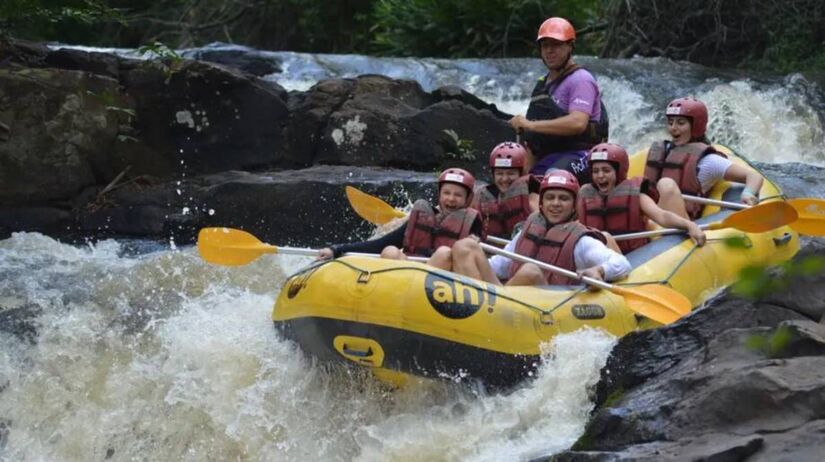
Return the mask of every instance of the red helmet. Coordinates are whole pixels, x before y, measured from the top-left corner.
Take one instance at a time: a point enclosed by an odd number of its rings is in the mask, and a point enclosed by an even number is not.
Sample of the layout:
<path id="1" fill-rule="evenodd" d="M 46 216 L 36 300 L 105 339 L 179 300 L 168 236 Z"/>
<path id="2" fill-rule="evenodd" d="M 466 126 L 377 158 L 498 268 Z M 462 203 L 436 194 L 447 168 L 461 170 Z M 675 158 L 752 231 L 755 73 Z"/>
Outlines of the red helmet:
<path id="1" fill-rule="evenodd" d="M 543 39 L 547 38 L 551 38 L 559 41 L 566 42 L 576 39 L 576 35 L 575 30 L 570 22 L 563 18 L 557 17 L 551 17 L 542 23 L 539 29 L 536 41 L 538 42 Z"/>
<path id="2" fill-rule="evenodd" d="M 706 106 L 700 101 L 692 97 L 685 97 L 673 100 L 667 105 L 666 112 L 666 116 L 679 116 L 686 117 L 691 119 L 691 138 L 697 138 L 705 135 L 708 119 L 708 114 Z"/>
<path id="3" fill-rule="evenodd" d="M 548 189 L 564 189 L 570 192 L 575 196 L 577 195 L 580 187 L 576 176 L 566 170 L 556 169 L 552 169 L 547 171 L 540 184 L 540 197 L 543 196 L 544 191 Z"/>
<path id="4" fill-rule="evenodd" d="M 469 194 L 473 193 L 475 182 L 475 178 L 466 170 L 458 168 L 448 168 L 441 173 L 438 179 L 439 189 L 445 183 L 453 183 L 461 185 L 468 189 Z"/>
<path id="5" fill-rule="evenodd" d="M 516 168 L 523 169 L 526 164 L 526 159 L 527 153 L 524 147 L 520 144 L 515 142 L 508 141 L 501 143 L 494 147 L 490 154 L 489 163 L 491 169 L 500 168 Z"/>
<path id="6" fill-rule="evenodd" d="M 588 155 L 588 161 L 591 166 L 594 161 L 604 161 L 612 163 L 616 171 L 616 184 L 620 183 L 626 179 L 629 168 L 629 159 L 626 151 L 621 145 L 610 143 L 601 143 L 592 148 Z"/>

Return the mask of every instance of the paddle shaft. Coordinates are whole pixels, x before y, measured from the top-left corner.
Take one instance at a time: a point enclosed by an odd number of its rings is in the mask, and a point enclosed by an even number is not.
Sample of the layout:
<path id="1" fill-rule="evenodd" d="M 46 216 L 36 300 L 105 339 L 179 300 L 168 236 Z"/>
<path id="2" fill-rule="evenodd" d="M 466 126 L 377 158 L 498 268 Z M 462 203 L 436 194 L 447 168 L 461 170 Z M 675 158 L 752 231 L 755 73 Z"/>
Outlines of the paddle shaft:
<path id="1" fill-rule="evenodd" d="M 531 263 L 536 265 L 543 269 L 549 270 L 573 279 L 579 280 L 591 285 L 608 290 L 613 290 L 614 286 L 608 283 L 588 277 L 579 275 L 575 272 L 567 270 L 563 268 L 552 265 L 515 253 L 489 245 L 490 244 L 479 243 L 483 250 L 492 253 L 504 256 L 513 260 L 525 263 Z"/>
<path id="2" fill-rule="evenodd" d="M 645 238 L 654 236 L 686 233 L 686 231 L 682 229 L 670 228 L 660 229 L 640 232 L 617 235 L 613 236 L 616 241 L 620 241 L 641 238 Z M 699 225 L 699 229 L 706 230 L 711 228 L 712 223 L 708 224 Z"/>
<path id="3" fill-rule="evenodd" d="M 687 201 L 700 203 L 708 205 L 713 205 L 722 207 L 735 209 L 739 209 L 739 210 L 751 207 L 742 203 L 737 203 L 733 202 L 716 200 L 712 199 L 688 195 L 683 194 L 682 197 Z"/>
<path id="4" fill-rule="evenodd" d="M 276 249 L 275 253 L 314 257 L 318 255 L 318 250 L 319 249 L 286 247 L 272 247 Z M 348 252 L 342 255 L 345 256 L 368 257 L 380 257 L 379 254 L 356 252 Z M 407 256 L 408 261 L 409 260 L 421 262 L 426 262 L 428 259 L 424 257 L 412 256 Z"/>

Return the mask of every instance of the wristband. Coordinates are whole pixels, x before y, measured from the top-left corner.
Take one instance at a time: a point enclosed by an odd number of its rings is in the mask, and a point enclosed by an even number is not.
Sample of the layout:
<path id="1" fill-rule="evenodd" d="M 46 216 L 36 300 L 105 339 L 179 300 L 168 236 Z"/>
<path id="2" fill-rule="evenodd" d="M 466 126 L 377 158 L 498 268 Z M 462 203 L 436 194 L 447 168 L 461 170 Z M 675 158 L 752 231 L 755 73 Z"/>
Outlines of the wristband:
<path id="1" fill-rule="evenodd" d="M 755 198 L 758 198 L 757 194 L 749 188 L 746 185 L 743 190 L 740 196 L 740 199 L 744 199 L 747 196 L 751 196 Z"/>

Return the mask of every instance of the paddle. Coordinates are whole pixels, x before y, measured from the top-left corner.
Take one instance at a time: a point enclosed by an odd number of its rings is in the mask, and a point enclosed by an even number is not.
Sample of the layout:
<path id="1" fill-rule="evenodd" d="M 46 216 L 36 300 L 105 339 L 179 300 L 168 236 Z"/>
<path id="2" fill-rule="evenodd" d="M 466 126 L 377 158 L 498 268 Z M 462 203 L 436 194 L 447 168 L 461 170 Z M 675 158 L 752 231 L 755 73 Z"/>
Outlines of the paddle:
<path id="1" fill-rule="evenodd" d="M 363 192 L 351 186 L 346 186 L 345 189 L 347 197 L 352 207 L 359 216 L 368 221 L 374 224 L 381 225 L 398 218 L 402 218 L 408 215 L 404 212 L 396 209 L 392 206 L 379 198 Z M 500 245 L 506 245 L 510 242 L 506 239 L 494 236 L 487 236 L 487 241 Z"/>
<path id="2" fill-rule="evenodd" d="M 264 243 L 248 232 L 230 228 L 214 227 L 201 229 L 198 235 L 198 240 L 197 244 L 200 255 L 205 261 L 215 264 L 230 266 L 238 266 L 248 264 L 264 254 L 273 254 L 278 253 L 314 257 L 318 255 L 318 249 L 284 247 L 280 247 Z M 381 257 L 377 254 L 361 253 L 345 253 L 346 256 Z M 428 261 L 422 257 L 408 257 L 408 259 L 418 261 Z"/>
<path id="3" fill-rule="evenodd" d="M 801 234 L 812 236 L 825 236 L 825 200 L 814 198 L 798 198 L 784 201 L 795 209 L 798 215 L 798 219 L 789 224 L 791 228 Z M 745 209 L 750 206 L 740 203 L 721 201 L 693 196 L 687 195 L 682 195 L 685 200 L 728 208 L 739 209 Z"/>
<path id="4" fill-rule="evenodd" d="M 797 211 L 790 205 L 781 201 L 768 202 L 744 209 L 731 214 L 720 221 L 699 226 L 704 230 L 713 230 L 727 228 L 734 228 L 744 232 L 757 233 L 768 231 L 794 222 L 797 218 Z M 661 235 L 682 233 L 686 230 L 667 228 L 663 229 L 618 235 L 613 236 L 617 241 Z"/>
<path id="5" fill-rule="evenodd" d="M 359 216 L 372 223 L 382 225 L 398 218 L 402 218 L 408 215 L 404 212 L 396 209 L 389 204 L 378 198 L 369 194 L 363 192 L 351 186 L 345 186 L 346 194 L 351 205 Z"/>
<path id="6" fill-rule="evenodd" d="M 580 276 L 574 272 L 486 244 L 480 243 L 481 247 L 488 252 L 504 256 L 513 260 L 525 263 L 532 263 L 542 268 L 583 282 L 596 287 L 607 290 L 624 297 L 627 305 L 631 310 L 660 323 L 667 324 L 674 322 L 691 311 L 691 302 L 682 294 L 666 286 L 659 284 L 647 284 L 631 288 L 617 286 L 599 280 L 584 276 Z"/>

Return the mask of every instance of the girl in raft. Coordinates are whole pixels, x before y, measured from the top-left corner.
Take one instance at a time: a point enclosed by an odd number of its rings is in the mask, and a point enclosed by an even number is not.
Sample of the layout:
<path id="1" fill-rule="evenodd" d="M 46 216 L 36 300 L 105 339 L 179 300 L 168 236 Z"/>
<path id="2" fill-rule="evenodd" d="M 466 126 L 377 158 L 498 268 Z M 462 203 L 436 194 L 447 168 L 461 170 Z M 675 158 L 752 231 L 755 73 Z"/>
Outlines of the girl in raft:
<path id="1" fill-rule="evenodd" d="M 602 143 L 591 149 L 588 155 L 588 162 L 591 167 L 592 183 L 582 186 L 578 194 L 576 207 L 578 219 L 585 225 L 615 235 L 646 230 L 648 219 L 665 228 L 677 228 L 685 230 L 699 247 L 706 242 L 706 235 L 697 224 L 672 212 L 660 208 L 646 192 L 648 183 L 644 177 L 627 178 L 629 159 L 626 150 L 620 145 L 609 143 Z M 618 247 L 623 253 L 627 253 L 646 244 L 649 240 L 645 238 L 618 241 Z"/>
<path id="2" fill-rule="evenodd" d="M 681 194 L 705 196 L 715 184 L 722 180 L 746 183 L 739 200 L 748 205 L 756 205 L 763 180 L 755 170 L 732 162 L 722 153 L 715 151 L 706 137 L 708 114 L 706 106 L 700 101 L 691 97 L 676 99 L 669 103 L 666 109 L 668 131 L 672 139 L 653 143 L 649 150 L 644 176 L 654 187 L 648 192 L 652 198 L 657 199 L 660 207 L 685 218 L 695 219 L 701 215 L 702 205 L 694 202 L 686 203 Z"/>
<path id="3" fill-rule="evenodd" d="M 479 188 L 475 192 L 471 207 L 479 211 L 483 221 L 485 234 L 489 235 L 510 238 L 517 223 L 522 222 L 532 213 L 538 210 L 538 198 L 539 180 L 526 173 L 527 157 L 526 149 L 520 143 L 507 141 L 499 144 L 492 149 L 489 159 L 489 164 L 493 177 L 493 183 Z"/>
<path id="4" fill-rule="evenodd" d="M 400 227 L 377 239 L 355 243 L 336 244 L 319 250 L 317 259 L 329 259 L 350 252 L 380 253 L 382 258 L 405 260 L 407 255 L 429 257 L 428 264 L 446 270 L 451 270 L 451 258 L 450 247 L 458 240 L 472 235 L 484 238 L 480 214 L 474 209 L 468 207 L 472 201 L 475 179 L 468 171 L 457 168 L 448 168 L 441 173 L 438 179 L 438 206 L 434 207 L 427 201 L 422 199 L 415 202 L 407 222 Z"/>
<path id="5" fill-rule="evenodd" d="M 530 215 L 517 236 L 506 246 L 507 250 L 599 280 L 612 281 L 625 277 L 631 270 L 630 262 L 622 255 L 608 248 L 603 233 L 585 226 L 576 220 L 576 197 L 580 188 L 576 176 L 564 170 L 554 169 L 547 172 L 541 183 L 539 211 Z M 452 247 L 453 271 L 478 279 L 501 285 L 501 280 L 508 279 L 507 285 L 573 284 L 577 281 L 553 272 L 542 270 L 536 264 L 515 262 L 506 257 L 495 255 L 488 261 L 476 238 L 467 238 L 459 241 Z"/>

